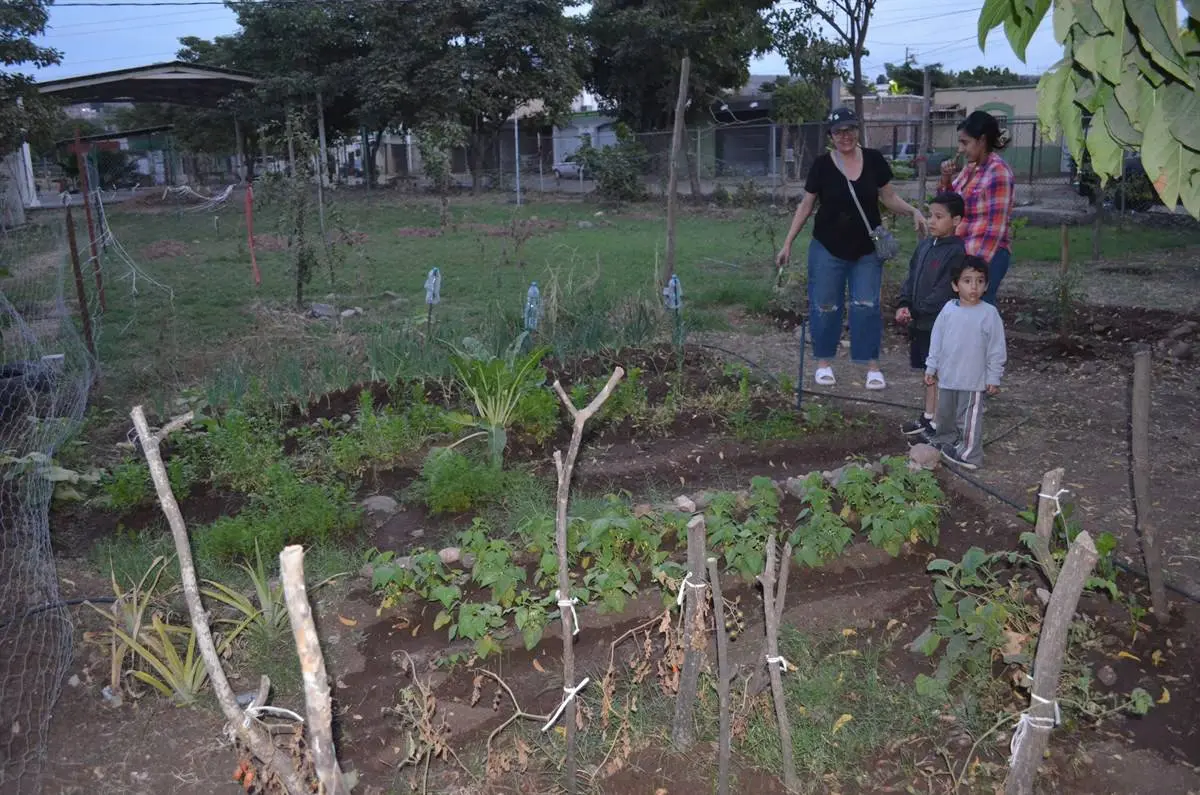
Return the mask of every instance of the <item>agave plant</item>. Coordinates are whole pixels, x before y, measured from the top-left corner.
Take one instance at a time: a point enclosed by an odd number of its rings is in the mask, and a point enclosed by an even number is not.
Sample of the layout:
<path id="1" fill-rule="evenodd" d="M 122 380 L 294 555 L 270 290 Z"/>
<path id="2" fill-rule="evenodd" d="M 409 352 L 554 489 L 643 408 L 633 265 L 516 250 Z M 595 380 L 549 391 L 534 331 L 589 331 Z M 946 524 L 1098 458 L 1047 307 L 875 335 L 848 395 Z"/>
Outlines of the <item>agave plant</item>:
<path id="1" fill-rule="evenodd" d="M 544 384 L 544 375 L 538 366 L 549 351 L 549 347 L 535 347 L 527 353 L 521 352 L 528 337 L 524 332 L 509 347 L 503 356 L 497 357 L 484 350 L 482 345 L 472 338 L 464 340 L 463 349 L 452 353 L 451 361 L 460 382 L 473 399 L 478 415 L 478 424 L 488 435 L 491 464 L 498 468 L 502 466 L 504 450 L 507 443 L 507 431 L 519 403 L 524 396 Z"/>
<path id="2" fill-rule="evenodd" d="M 169 561 L 160 555 L 154 560 L 140 579 L 127 590 L 118 584 L 115 572 L 110 573 L 114 597 L 111 607 L 105 610 L 89 602 L 85 603 L 108 622 L 108 630 L 98 633 L 87 633 L 89 639 L 102 644 L 107 643 L 110 649 L 110 688 L 114 694 L 120 692 L 122 671 L 126 657 L 132 650 L 126 638 L 130 638 L 144 642 L 148 641 L 150 629 L 147 623 L 147 616 L 151 605 L 159 595 L 158 584 Z"/>
<path id="3" fill-rule="evenodd" d="M 236 611 L 240 616 L 235 619 L 220 619 L 221 623 L 234 624 L 233 634 L 238 635 L 244 629 L 257 641 L 268 647 L 272 646 L 290 631 L 289 618 L 284 597 L 282 584 L 271 583 L 256 539 L 255 544 L 255 567 L 242 564 L 255 589 L 254 599 L 224 584 L 211 580 L 205 580 L 210 587 L 202 589 L 202 594 L 222 603 Z"/>
<path id="4" fill-rule="evenodd" d="M 115 626 L 113 631 L 150 669 L 137 668 L 130 670 L 127 674 L 150 686 L 163 695 L 171 698 L 181 705 L 193 703 L 208 681 L 208 672 L 202 657 L 196 651 L 196 636 L 191 627 L 176 626 L 164 623 L 157 614 L 152 616 L 151 634 L 140 642 Z M 173 639 L 177 636 L 185 639 L 185 648 L 182 656 Z"/>

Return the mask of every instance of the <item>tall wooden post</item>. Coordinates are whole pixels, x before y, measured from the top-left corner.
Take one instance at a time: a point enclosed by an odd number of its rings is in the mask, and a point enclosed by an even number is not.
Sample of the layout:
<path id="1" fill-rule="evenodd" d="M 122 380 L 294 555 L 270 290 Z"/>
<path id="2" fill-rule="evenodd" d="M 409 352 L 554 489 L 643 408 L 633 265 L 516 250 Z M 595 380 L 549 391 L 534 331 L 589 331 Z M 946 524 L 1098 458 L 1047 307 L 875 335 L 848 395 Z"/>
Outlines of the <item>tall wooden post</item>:
<path id="1" fill-rule="evenodd" d="M 84 201 L 85 213 L 88 228 L 91 259 L 98 295 L 99 306 L 102 311 L 106 311 L 106 298 L 104 290 L 94 222 L 91 209 L 90 184 L 87 159 L 83 150 L 80 130 L 77 126 L 75 138 L 75 151 L 81 179 L 81 189 Z"/>
<path id="2" fill-rule="evenodd" d="M 94 341 L 92 326 L 82 272 L 73 217 L 69 204 L 66 208 L 66 224 L 69 248 L 84 337 L 87 348 L 93 359 L 97 358 L 97 353 Z"/>
<path id="3" fill-rule="evenodd" d="M 675 272 L 676 262 L 676 230 L 678 166 L 684 143 L 684 123 L 690 71 L 690 58 L 685 56 L 681 62 L 678 94 L 676 103 L 671 151 L 669 165 L 667 207 L 667 234 L 663 282 L 664 286 Z"/>
<path id="4" fill-rule="evenodd" d="M 923 87 L 923 116 L 920 130 L 918 151 L 919 187 L 918 206 L 923 207 L 926 201 L 927 193 L 928 163 L 928 153 L 932 146 L 932 91 L 930 67 L 926 66 L 924 70 Z"/>
<path id="5" fill-rule="evenodd" d="M 1151 405 L 1151 351 L 1143 346 L 1134 354 L 1134 374 L 1131 407 L 1131 444 L 1136 521 L 1136 529 L 1140 539 L 1150 587 L 1152 604 L 1157 622 L 1164 625 L 1168 619 L 1169 605 L 1166 594 L 1161 552 L 1156 541 L 1151 518 L 1149 432 Z"/>

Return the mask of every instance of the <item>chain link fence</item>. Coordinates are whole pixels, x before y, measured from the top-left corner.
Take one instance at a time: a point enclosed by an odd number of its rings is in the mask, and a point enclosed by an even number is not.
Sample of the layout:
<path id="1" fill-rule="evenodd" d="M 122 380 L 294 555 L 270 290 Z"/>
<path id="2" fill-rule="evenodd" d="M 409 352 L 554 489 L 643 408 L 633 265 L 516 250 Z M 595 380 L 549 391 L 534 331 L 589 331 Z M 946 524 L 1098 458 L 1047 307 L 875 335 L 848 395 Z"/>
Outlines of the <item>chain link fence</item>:
<path id="1" fill-rule="evenodd" d="M 72 621 L 61 601 L 50 539 L 49 508 L 55 489 L 68 487 L 73 475 L 53 461 L 62 444 L 80 427 L 97 364 L 86 348 L 75 314 L 76 287 L 70 275 L 66 229 L 59 214 L 39 216 L 0 237 L 0 792 L 37 792 L 48 724 L 72 656 Z M 95 326 L 101 314 L 95 291 L 84 286 L 85 300 L 92 305 L 91 320 Z"/>

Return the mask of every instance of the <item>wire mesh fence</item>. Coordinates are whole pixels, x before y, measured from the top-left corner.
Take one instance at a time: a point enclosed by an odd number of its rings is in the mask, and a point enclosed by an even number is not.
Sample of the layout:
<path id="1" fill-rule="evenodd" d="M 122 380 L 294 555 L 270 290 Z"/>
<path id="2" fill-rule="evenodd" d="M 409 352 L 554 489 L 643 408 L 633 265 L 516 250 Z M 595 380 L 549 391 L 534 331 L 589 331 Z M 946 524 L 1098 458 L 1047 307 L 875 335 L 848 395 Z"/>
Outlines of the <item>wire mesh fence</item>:
<path id="1" fill-rule="evenodd" d="M 73 474 L 55 465 L 54 456 L 81 422 L 97 364 L 86 348 L 76 317 L 74 280 L 68 277 L 68 249 L 65 226 L 58 215 L 9 231 L 0 238 L 0 792 L 37 792 L 48 723 L 72 656 L 72 621 L 61 601 L 50 540 L 49 509 L 55 488 L 67 486 Z M 99 323 L 100 311 L 94 289 L 85 288 L 85 300 L 93 306 L 92 325 Z"/>

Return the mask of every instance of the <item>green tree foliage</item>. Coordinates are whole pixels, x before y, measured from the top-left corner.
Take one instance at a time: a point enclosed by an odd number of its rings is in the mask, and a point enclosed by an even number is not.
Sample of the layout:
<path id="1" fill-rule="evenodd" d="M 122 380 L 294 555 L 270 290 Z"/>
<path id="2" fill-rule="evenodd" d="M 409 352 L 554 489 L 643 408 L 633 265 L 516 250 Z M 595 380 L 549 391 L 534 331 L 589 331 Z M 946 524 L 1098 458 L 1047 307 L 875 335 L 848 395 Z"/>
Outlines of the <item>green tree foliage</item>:
<path id="1" fill-rule="evenodd" d="M 24 138 L 30 138 L 50 132 L 60 117 L 57 104 L 37 93 L 31 76 L 8 69 L 24 64 L 43 67 L 59 64 L 62 55 L 53 49 L 40 46 L 32 40 L 44 32 L 48 19 L 49 0 L 6 0 L 0 7 L 0 62 L 5 68 L 0 71 L 0 143 L 6 152 L 18 147 Z"/>
<path id="2" fill-rule="evenodd" d="M 973 69 L 949 73 L 953 87 L 1004 87 L 1037 84 L 1037 76 L 1018 74 L 1005 67 L 995 67 L 977 66 Z"/>
<path id="3" fill-rule="evenodd" d="M 538 109 L 545 119 L 556 119 L 568 112 L 582 85 L 580 70 L 582 54 L 574 20 L 566 15 L 564 0 L 409 0 L 402 3 L 366 4 L 368 47 L 362 79 L 364 99 L 362 109 L 380 119 L 415 127 L 434 119 L 453 120 L 468 131 L 473 174 L 477 188 L 485 150 L 519 107 Z"/>
<path id="4" fill-rule="evenodd" d="M 774 10 L 767 18 L 775 50 L 783 56 L 788 66 L 789 78 L 781 78 L 772 83 L 763 85 L 761 89 L 773 95 L 773 117 L 776 121 L 792 124 L 800 124 L 820 119 L 828 112 L 830 88 L 834 79 L 847 77 L 841 65 L 850 55 L 850 50 L 844 44 L 825 39 L 813 23 L 812 14 L 799 8 Z"/>
<path id="5" fill-rule="evenodd" d="M 1053 137 L 1061 130 L 1076 162 L 1083 162 L 1085 151 L 1102 181 L 1122 174 L 1124 149 L 1140 150 L 1142 163 L 1164 203 L 1173 209 L 1180 200 L 1191 215 L 1200 218 L 1200 123 L 1200 0 L 1183 0 L 1187 15 L 1181 26 L 1176 0 L 1076 0 L 1054 3 L 1053 20 L 1055 38 L 1064 46 L 1064 58 L 1039 80 L 1038 114 L 1045 132 Z M 979 19 L 979 43 L 983 49 L 988 32 L 1002 24 L 1014 52 L 1023 59 L 1030 39 L 1050 8 L 1051 0 L 986 0 Z M 1084 113 L 1091 114 L 1091 123 L 1084 127 Z"/>
<path id="6" fill-rule="evenodd" d="M 595 0 L 584 25 L 592 50 L 588 86 L 598 96 L 601 108 L 638 131 L 668 129 L 672 123 L 681 59 L 686 55 L 692 59 L 688 86 L 690 122 L 705 115 L 724 90 L 740 88 L 749 80 L 749 62 L 752 56 L 766 52 L 773 43 L 763 12 L 774 4 L 766 0 Z"/>
<path id="7" fill-rule="evenodd" d="M 862 71 L 863 57 L 867 54 L 866 41 L 870 21 L 878 0 L 796 0 L 800 12 L 821 20 L 834 34 L 833 40 L 848 51 L 851 64 L 851 88 L 855 101 L 855 111 L 859 118 L 863 118 L 863 97 L 865 89 Z"/>
<path id="8" fill-rule="evenodd" d="M 900 94 L 923 96 L 924 86 L 924 71 L 926 67 L 911 63 L 894 64 L 885 62 L 885 70 L 884 81 L 895 84 Z M 928 65 L 930 72 L 931 85 L 933 89 L 941 89 L 950 88 L 957 85 L 954 73 L 945 71 L 940 63 Z"/>

